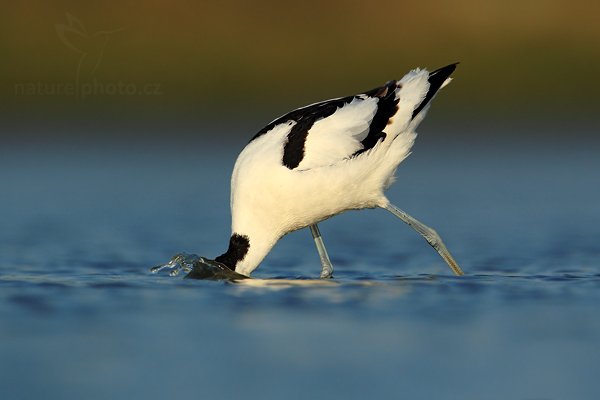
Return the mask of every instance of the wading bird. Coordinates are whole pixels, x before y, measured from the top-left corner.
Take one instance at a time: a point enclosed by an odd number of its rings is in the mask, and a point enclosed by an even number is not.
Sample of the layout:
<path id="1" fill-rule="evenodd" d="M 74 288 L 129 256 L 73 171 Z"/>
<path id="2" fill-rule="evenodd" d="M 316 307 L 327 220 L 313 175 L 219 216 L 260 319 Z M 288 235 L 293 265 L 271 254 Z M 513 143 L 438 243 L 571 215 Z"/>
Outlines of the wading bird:
<path id="1" fill-rule="evenodd" d="M 274 120 L 256 134 L 237 157 L 231 180 L 231 201 L 232 233 L 227 251 L 213 261 L 200 257 L 200 269 L 196 268 L 187 276 L 205 278 L 217 271 L 218 275 L 230 270 L 238 275 L 249 276 L 281 237 L 293 231 L 308 227 L 312 233 L 322 264 L 321 278 L 332 277 L 333 269 L 317 224 L 344 211 L 379 207 L 387 210 L 417 231 L 439 253 L 456 275 L 464 274 L 436 232 L 390 203 L 383 192 L 394 182 L 394 174 L 399 164 L 408 156 L 416 136 L 415 130 L 424 117 L 433 98 L 440 89 L 449 83 L 457 64 L 451 64 L 430 73 L 422 68 L 409 71 L 400 81 L 392 80 L 382 86 L 357 95 L 333 99 L 309 105 L 290 112 Z M 195 256 L 181 254 L 174 257 L 168 265 L 156 267 L 154 271 L 179 265 L 190 271 Z"/>

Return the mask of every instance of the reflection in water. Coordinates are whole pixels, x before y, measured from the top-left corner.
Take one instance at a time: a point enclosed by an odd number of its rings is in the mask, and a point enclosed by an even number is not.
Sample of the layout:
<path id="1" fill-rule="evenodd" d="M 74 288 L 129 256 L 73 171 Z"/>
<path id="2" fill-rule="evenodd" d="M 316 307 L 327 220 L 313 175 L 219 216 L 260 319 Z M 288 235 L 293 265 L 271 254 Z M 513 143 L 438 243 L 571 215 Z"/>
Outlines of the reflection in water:
<path id="1" fill-rule="evenodd" d="M 372 281 L 340 281 L 332 279 L 248 279 L 232 283 L 235 288 L 234 294 L 243 298 L 250 296 L 276 296 L 272 301 L 279 302 L 283 300 L 289 304 L 293 304 L 297 307 L 309 309 L 322 306 L 334 305 L 349 306 L 353 303 L 360 301 L 363 307 L 374 302 L 392 301 L 397 298 L 406 294 L 410 291 L 410 285 L 396 282 Z"/>

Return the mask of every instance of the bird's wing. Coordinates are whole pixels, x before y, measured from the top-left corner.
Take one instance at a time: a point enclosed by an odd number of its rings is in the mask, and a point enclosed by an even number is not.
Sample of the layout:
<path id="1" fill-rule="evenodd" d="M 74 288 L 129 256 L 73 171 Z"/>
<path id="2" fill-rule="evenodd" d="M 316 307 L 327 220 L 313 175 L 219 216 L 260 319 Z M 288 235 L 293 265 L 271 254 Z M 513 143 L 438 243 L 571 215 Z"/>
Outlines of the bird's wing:
<path id="1" fill-rule="evenodd" d="M 358 95 L 328 100 L 297 109 L 273 121 L 255 135 L 251 141 L 268 134 L 281 124 L 292 124 L 284 144 L 282 164 L 290 169 L 304 170 L 333 164 L 363 152 L 371 148 L 386 135 L 383 131 L 388 121 L 397 111 L 398 99 L 396 95 L 397 81 L 390 81 L 385 85 Z"/>
<path id="2" fill-rule="evenodd" d="M 422 119 L 429 103 L 439 89 L 449 82 L 449 75 L 454 71 L 456 63 L 431 72 L 418 69 L 409 72 L 399 81 L 389 81 L 384 85 L 357 95 L 328 100 L 297 109 L 274 120 L 254 136 L 251 142 L 265 135 L 280 133 L 284 127 L 287 135 L 283 143 L 282 165 L 292 170 L 305 170 L 325 166 L 333 165 L 341 161 L 361 154 L 369 150 L 389 135 L 391 140 L 405 129 L 414 129 Z"/>

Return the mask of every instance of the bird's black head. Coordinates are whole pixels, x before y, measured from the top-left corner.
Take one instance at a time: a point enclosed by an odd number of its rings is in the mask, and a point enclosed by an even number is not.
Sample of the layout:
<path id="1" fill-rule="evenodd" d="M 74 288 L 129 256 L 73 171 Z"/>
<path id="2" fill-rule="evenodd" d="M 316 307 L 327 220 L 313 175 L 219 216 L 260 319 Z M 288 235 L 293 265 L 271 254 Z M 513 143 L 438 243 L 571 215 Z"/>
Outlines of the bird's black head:
<path id="1" fill-rule="evenodd" d="M 228 280 L 232 281 L 236 280 L 247 279 L 247 277 L 236 272 L 224 264 L 215 260 L 211 260 L 203 257 L 200 257 L 193 262 L 191 271 L 185 276 L 186 279 L 215 280 Z"/>
<path id="2" fill-rule="evenodd" d="M 237 263 L 244 259 L 244 258 L 248 252 L 250 246 L 250 242 L 248 236 L 235 233 L 230 237 L 229 246 L 226 252 L 215 259 L 215 261 L 223 264 L 235 272 L 235 270 Z"/>

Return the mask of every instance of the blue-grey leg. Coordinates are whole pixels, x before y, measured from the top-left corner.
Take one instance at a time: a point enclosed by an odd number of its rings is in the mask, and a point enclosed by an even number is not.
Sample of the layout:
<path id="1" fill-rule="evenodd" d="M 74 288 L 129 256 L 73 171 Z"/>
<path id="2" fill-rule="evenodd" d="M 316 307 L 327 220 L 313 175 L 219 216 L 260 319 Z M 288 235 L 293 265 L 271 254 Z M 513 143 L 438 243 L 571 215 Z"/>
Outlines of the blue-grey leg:
<path id="1" fill-rule="evenodd" d="M 314 224 L 309 226 L 311 233 L 318 251 L 322 267 L 320 278 L 332 278 L 333 274 L 333 267 L 330 260 L 323 242 L 321 234 L 317 224 Z"/>
<path id="2" fill-rule="evenodd" d="M 417 231 L 438 253 L 445 261 L 455 274 L 459 276 L 465 274 L 456 262 L 444 244 L 441 238 L 436 231 L 417 220 L 406 213 L 402 210 L 390 203 L 384 208 L 390 212 Z"/>

